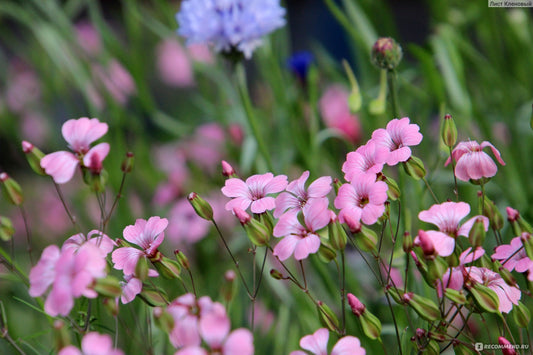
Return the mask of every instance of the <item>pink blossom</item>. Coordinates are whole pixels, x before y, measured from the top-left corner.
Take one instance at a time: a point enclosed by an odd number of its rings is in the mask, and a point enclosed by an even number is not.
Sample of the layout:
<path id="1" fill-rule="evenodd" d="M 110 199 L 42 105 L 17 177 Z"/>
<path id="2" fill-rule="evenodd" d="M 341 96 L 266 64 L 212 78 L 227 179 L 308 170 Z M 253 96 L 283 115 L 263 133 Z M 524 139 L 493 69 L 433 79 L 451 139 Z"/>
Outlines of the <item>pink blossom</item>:
<path id="1" fill-rule="evenodd" d="M 101 169 L 103 160 L 107 155 L 109 151 L 109 147 L 108 143 L 102 143 L 90 148 L 91 143 L 100 138 L 107 132 L 108 128 L 107 124 L 101 122 L 95 118 L 91 119 L 84 117 L 82 118 L 69 120 L 64 123 L 62 127 L 62 134 L 65 140 L 69 143 L 69 147 L 75 154 L 64 151 L 60 151 L 49 154 L 41 159 L 41 166 L 49 176 L 50 174 L 56 183 L 61 184 L 70 181 L 73 176 L 78 165 L 84 166 L 95 172 L 99 173 Z"/>
<path id="2" fill-rule="evenodd" d="M 223 157 L 225 150 L 225 132 L 222 126 L 217 123 L 208 123 L 198 127 L 195 132 L 192 139 L 185 142 L 183 146 L 184 151 L 188 159 L 197 166 L 198 166 L 212 173 L 217 169 L 220 161 Z"/>
<path id="3" fill-rule="evenodd" d="M 273 233 L 275 237 L 284 237 L 275 247 L 273 255 L 278 256 L 281 261 L 288 259 L 293 253 L 296 260 L 306 259 L 309 255 L 317 252 L 320 246 L 320 239 L 317 231 L 325 227 L 330 221 L 330 215 L 328 212 L 328 199 L 316 199 L 307 203 L 302 210 L 305 227 L 300 224 L 297 217 L 297 211 L 293 210 L 283 215 L 279 220 L 274 229 Z"/>
<path id="4" fill-rule="evenodd" d="M 194 75 L 191 61 L 188 56 L 186 51 L 180 43 L 176 39 L 169 38 L 161 42 L 157 47 L 156 52 L 158 73 L 163 82 L 169 86 L 182 87 L 188 87 L 194 85 Z"/>
<path id="5" fill-rule="evenodd" d="M 285 189 L 288 183 L 286 175 L 279 175 L 274 177 L 272 173 L 267 173 L 260 175 L 254 175 L 248 178 L 245 182 L 237 178 L 226 179 L 225 186 L 221 189 L 224 196 L 234 198 L 225 205 L 226 210 L 231 211 L 236 207 L 245 210 L 250 206 L 253 213 L 261 213 L 275 208 L 275 198 L 267 195 L 280 192 Z"/>
<path id="6" fill-rule="evenodd" d="M 206 236 L 209 231 L 210 223 L 198 216 L 189 202 L 186 198 L 181 198 L 174 206 L 169 213 L 169 222 L 168 239 L 176 246 L 186 244 L 192 244 L 200 240 Z"/>
<path id="7" fill-rule="evenodd" d="M 211 51 L 207 45 L 205 44 L 191 44 L 186 47 L 187 50 L 194 61 L 205 64 L 213 64 L 214 62 L 214 57 Z"/>
<path id="8" fill-rule="evenodd" d="M 327 88 L 319 102 L 319 106 L 322 118 L 326 126 L 341 133 L 344 136 L 350 141 L 354 143 L 360 140 L 362 133 L 361 124 L 357 116 L 351 113 L 348 104 L 348 98 L 349 94 L 347 90 L 340 85 L 332 85 Z"/>
<path id="9" fill-rule="evenodd" d="M 466 275 L 470 281 L 476 282 L 484 285 L 493 290 L 497 295 L 499 299 L 499 311 L 505 313 L 509 313 L 514 305 L 517 305 L 521 297 L 521 292 L 517 287 L 509 286 L 499 274 L 488 269 L 480 267 L 469 267 Z"/>
<path id="10" fill-rule="evenodd" d="M 512 239 L 510 244 L 506 244 L 495 247 L 495 252 L 492 256 L 492 259 L 498 260 L 503 264 L 501 265 L 510 271 L 515 270 L 520 273 L 528 271 L 528 280 L 533 281 L 533 261 L 528 257 L 524 248 L 523 247 L 523 243 L 520 236 Z M 525 231 L 523 234 L 527 234 Z"/>
<path id="11" fill-rule="evenodd" d="M 92 24 L 93 23 L 83 21 L 75 24 L 76 35 L 78 39 L 78 43 L 84 51 L 91 56 L 97 56 L 101 51 L 102 46 L 100 34 L 98 32 Z"/>
<path id="12" fill-rule="evenodd" d="M 121 282 L 122 293 L 121 296 L 121 303 L 126 304 L 134 300 L 136 296 L 141 293 L 143 285 L 142 280 L 141 280 L 133 275 L 124 275 L 124 282 Z M 158 272 L 152 269 L 148 269 L 148 277 L 157 277 L 159 276 Z"/>
<path id="13" fill-rule="evenodd" d="M 112 254 L 112 260 L 114 264 L 114 268 L 118 270 L 123 270 L 125 275 L 131 275 L 135 274 L 135 269 L 138 262 L 141 257 L 153 257 L 156 253 L 158 248 L 163 241 L 164 237 L 164 231 L 168 225 L 168 221 L 166 218 L 152 217 L 147 221 L 143 219 L 137 219 L 134 225 L 130 225 L 125 228 L 123 232 L 124 238 L 129 242 L 140 246 L 142 250 L 132 247 L 122 247 L 115 250 Z"/>
<path id="14" fill-rule="evenodd" d="M 347 154 L 346 160 L 342 166 L 342 170 L 345 174 L 345 180 L 350 182 L 355 179 L 358 175 L 365 174 L 369 174 L 373 175 L 375 180 L 376 174 L 381 172 L 388 155 L 387 149 L 376 144 L 371 139 L 367 144 L 358 148 L 355 152 L 351 152 Z"/>
<path id="15" fill-rule="evenodd" d="M 439 297 L 442 297 L 443 293 L 443 289 L 442 285 L 444 285 L 444 288 L 450 288 L 456 290 L 461 290 L 464 285 L 464 281 L 465 265 L 474 261 L 480 258 L 485 254 L 485 250 L 479 246 L 473 252 L 471 246 L 459 255 L 459 265 L 455 267 L 449 268 L 442 276 L 442 280 L 436 280 L 436 286 Z"/>
<path id="16" fill-rule="evenodd" d="M 21 113 L 27 110 L 38 101 L 41 95 L 41 85 L 38 77 L 34 71 L 25 64 L 20 61 L 15 60 L 10 65 L 9 72 L 10 75 L 9 82 L 5 96 L 7 106 L 11 111 Z"/>
<path id="17" fill-rule="evenodd" d="M 385 210 L 384 204 L 387 199 L 387 183 L 380 181 L 375 181 L 375 177 L 371 175 L 365 174 L 360 176 L 349 184 L 343 184 L 339 189 L 338 194 L 334 202 L 335 207 L 341 210 L 339 214 L 339 219 L 341 223 L 345 223 L 345 216 L 348 215 L 355 221 L 362 220 L 362 222 L 368 225 L 376 223 Z"/>
<path id="18" fill-rule="evenodd" d="M 309 176 L 309 170 L 302 173 L 300 178 L 289 183 L 286 188 L 286 192 L 282 192 L 275 200 L 276 208 L 274 212 L 274 217 L 278 218 L 287 210 L 295 209 L 296 210 L 300 210 L 309 200 L 325 198 L 327 194 L 331 191 L 331 185 L 332 179 L 328 176 L 320 177 L 310 184 L 307 190 L 305 188 L 305 183 Z"/>
<path id="19" fill-rule="evenodd" d="M 117 59 L 111 59 L 105 67 L 98 64 L 93 64 L 92 69 L 93 77 L 96 84 L 96 87 L 102 91 L 106 91 L 119 105 L 125 105 L 130 97 L 136 92 L 136 86 L 132 76 L 122 64 Z M 102 101 L 97 89 L 93 89 L 92 95 L 96 97 L 96 101 Z"/>
<path id="20" fill-rule="evenodd" d="M 300 347 L 316 355 L 328 355 L 327 346 L 329 338 L 329 331 L 325 328 L 320 328 L 311 335 L 304 336 L 300 341 Z M 338 340 L 331 351 L 331 355 L 365 355 L 366 353 L 365 349 L 361 347 L 359 339 L 352 336 L 346 336 Z M 294 351 L 289 354 L 292 355 L 306 355 L 306 353 L 302 351 Z"/>
<path id="21" fill-rule="evenodd" d="M 378 129 L 372 133 L 372 140 L 379 146 L 387 148 L 390 152 L 385 162 L 389 165 L 395 165 L 401 162 L 407 161 L 411 156 L 411 149 L 408 147 L 418 145 L 422 140 L 423 136 L 419 132 L 419 126 L 415 124 L 411 124 L 408 116 L 401 119 L 393 119 L 387 124 L 386 129 Z"/>
<path id="22" fill-rule="evenodd" d="M 72 236 L 65 241 L 62 247 L 62 251 L 69 249 L 76 251 L 85 243 L 91 243 L 99 248 L 105 258 L 113 249 L 117 245 L 108 236 L 97 230 L 93 230 L 88 233 L 87 238 L 81 233 Z"/>
<path id="23" fill-rule="evenodd" d="M 71 345 L 63 348 L 59 351 L 58 355 L 122 355 L 125 354 L 119 349 L 115 349 L 111 338 L 109 335 L 103 334 L 102 335 L 96 332 L 90 332 L 85 335 L 82 340 L 81 345 L 81 351 L 75 347 Z"/>
<path id="24" fill-rule="evenodd" d="M 45 249 L 38 263 L 32 269 L 30 273 L 30 287 L 29 292 L 30 296 L 35 297 L 42 296 L 51 285 L 52 288 L 46 300 L 44 307 L 46 313 L 52 316 L 56 316 L 59 314 L 64 316 L 68 315 L 74 304 L 74 299 L 83 296 L 90 298 L 96 298 L 97 294 L 92 288 L 93 280 L 106 276 L 106 262 L 105 257 L 99 248 L 91 243 L 84 243 L 77 251 L 72 248 L 68 248 L 62 251 L 55 245 L 50 246 Z"/>
<path id="25" fill-rule="evenodd" d="M 470 213 L 470 206 L 464 202 L 445 202 L 441 204 L 435 204 L 428 210 L 421 211 L 418 216 L 420 220 L 436 225 L 440 231 L 427 231 L 425 232 L 431 239 L 438 255 L 445 257 L 451 255 L 455 247 L 455 237 L 462 236 L 468 237 L 470 230 L 475 222 L 478 218 L 482 219 L 486 232 L 490 224 L 488 218 L 484 216 L 475 216 L 467 221 L 461 226 L 460 221 Z M 415 245 L 420 245 L 420 240 L 418 236 L 414 240 Z"/>
<path id="26" fill-rule="evenodd" d="M 475 141 L 467 141 L 465 142 L 460 142 L 454 149 L 452 153 L 452 157 L 446 161 L 445 166 L 446 166 L 450 163 L 452 158 L 457 162 L 455 169 L 455 174 L 458 179 L 465 181 L 474 180 L 478 180 L 482 178 L 489 178 L 495 175 L 497 171 L 497 166 L 487 153 L 482 151 L 485 147 L 489 147 L 499 163 L 504 166 L 506 164 L 502 159 L 499 151 L 489 142 L 485 141 L 479 144 Z"/>

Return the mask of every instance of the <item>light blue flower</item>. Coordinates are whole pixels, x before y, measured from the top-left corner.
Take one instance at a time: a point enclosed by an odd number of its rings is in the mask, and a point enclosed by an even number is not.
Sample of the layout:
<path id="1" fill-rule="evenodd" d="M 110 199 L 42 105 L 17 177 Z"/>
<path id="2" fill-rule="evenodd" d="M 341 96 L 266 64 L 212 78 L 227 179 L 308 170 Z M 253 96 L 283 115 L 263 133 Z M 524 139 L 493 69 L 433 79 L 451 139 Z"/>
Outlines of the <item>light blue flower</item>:
<path id="1" fill-rule="evenodd" d="M 176 16 L 179 26 L 178 33 L 187 38 L 187 44 L 200 43 L 213 44 L 216 51 L 229 52 L 236 50 L 242 52 L 247 59 L 251 57 L 253 50 L 261 44 L 261 38 L 276 29 L 285 25 L 285 9 L 280 6 L 279 0 L 183 0 L 180 11 Z"/>

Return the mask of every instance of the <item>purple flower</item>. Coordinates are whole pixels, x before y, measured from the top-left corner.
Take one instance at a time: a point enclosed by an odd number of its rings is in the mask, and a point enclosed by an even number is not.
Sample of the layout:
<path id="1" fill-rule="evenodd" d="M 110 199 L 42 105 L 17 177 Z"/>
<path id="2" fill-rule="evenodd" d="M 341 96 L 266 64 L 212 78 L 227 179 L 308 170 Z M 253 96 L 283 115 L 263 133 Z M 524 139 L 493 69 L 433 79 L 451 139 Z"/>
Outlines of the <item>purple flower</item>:
<path id="1" fill-rule="evenodd" d="M 281 7 L 278 0 L 186 0 L 182 2 L 180 13 L 175 16 L 179 25 L 178 33 L 187 38 L 187 44 L 204 43 L 210 43 L 214 45 L 216 51 L 229 52 L 236 50 L 242 52 L 247 59 L 251 57 L 253 50 L 261 44 L 261 38 L 276 29 L 285 25 L 284 15 L 286 10 Z"/>
<path id="2" fill-rule="evenodd" d="M 310 66 L 314 60 L 313 54 L 307 51 L 301 51 L 303 52 L 298 52 L 289 57 L 287 61 L 287 66 L 296 76 L 302 83 L 306 82 L 308 71 Z"/>

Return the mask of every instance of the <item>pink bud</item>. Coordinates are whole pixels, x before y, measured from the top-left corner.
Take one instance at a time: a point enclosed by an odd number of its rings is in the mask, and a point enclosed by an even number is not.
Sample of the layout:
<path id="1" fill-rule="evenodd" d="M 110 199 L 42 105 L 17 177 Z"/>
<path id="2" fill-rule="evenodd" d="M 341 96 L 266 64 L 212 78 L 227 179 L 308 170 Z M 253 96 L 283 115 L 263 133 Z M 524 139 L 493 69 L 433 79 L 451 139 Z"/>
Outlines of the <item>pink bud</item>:
<path id="1" fill-rule="evenodd" d="M 9 177 L 7 173 L 3 172 L 1 173 L 0 174 L 0 182 L 5 182 Z"/>
<path id="2" fill-rule="evenodd" d="M 346 224 L 349 228 L 352 233 L 359 233 L 361 230 L 361 222 L 358 220 L 354 219 L 351 215 L 347 213 L 343 217 Z"/>
<path id="3" fill-rule="evenodd" d="M 330 223 L 332 224 L 336 222 L 337 222 L 338 218 L 336 214 L 336 213 L 331 210 L 328 210 L 330 214 Z"/>
<path id="4" fill-rule="evenodd" d="M 424 230 L 420 230 L 418 235 L 419 241 L 419 243 L 418 243 L 426 257 L 433 257 L 435 254 L 435 248 L 433 243 L 431 239 Z"/>
<path id="5" fill-rule="evenodd" d="M 498 343 L 502 346 L 501 350 L 502 350 L 503 355 L 514 355 L 517 353 L 516 352 L 512 345 L 507 339 L 503 337 L 499 337 L 498 339 Z"/>
<path id="6" fill-rule="evenodd" d="M 426 331 L 424 329 L 418 328 L 417 328 L 415 332 L 417 338 L 421 339 L 422 338 L 426 336 Z"/>
<path id="7" fill-rule="evenodd" d="M 230 164 L 223 160 L 221 163 L 222 167 L 222 175 L 226 177 L 230 177 L 236 174 L 233 168 Z"/>
<path id="8" fill-rule="evenodd" d="M 353 313 L 358 317 L 362 315 L 365 311 L 366 308 L 365 305 L 360 302 L 357 297 L 350 293 L 348 293 L 347 296 L 348 302 L 350 306 Z"/>
<path id="9" fill-rule="evenodd" d="M 506 210 L 508 216 L 508 220 L 511 222 L 517 221 L 520 216 L 519 212 L 516 210 L 510 207 L 507 207 Z"/>
<path id="10" fill-rule="evenodd" d="M 233 143 L 237 146 L 241 146 L 243 142 L 244 138 L 244 133 L 242 127 L 237 123 L 233 123 L 229 125 L 228 130 L 229 135 Z"/>
<path id="11" fill-rule="evenodd" d="M 26 141 L 22 141 L 22 149 L 25 154 L 26 154 L 30 153 L 33 149 L 34 148 L 33 144 L 30 143 Z"/>
<path id="12" fill-rule="evenodd" d="M 232 270 L 228 270 L 224 275 L 225 280 L 229 282 L 234 281 L 236 277 L 236 275 L 235 271 Z"/>
<path id="13" fill-rule="evenodd" d="M 251 219 L 251 216 L 243 210 L 237 207 L 236 206 L 233 210 L 234 215 L 237 217 L 242 225 L 245 225 L 249 223 Z"/>
<path id="14" fill-rule="evenodd" d="M 414 261 L 416 266 L 419 267 L 420 267 L 420 262 L 415 252 L 411 250 L 410 254 Z"/>

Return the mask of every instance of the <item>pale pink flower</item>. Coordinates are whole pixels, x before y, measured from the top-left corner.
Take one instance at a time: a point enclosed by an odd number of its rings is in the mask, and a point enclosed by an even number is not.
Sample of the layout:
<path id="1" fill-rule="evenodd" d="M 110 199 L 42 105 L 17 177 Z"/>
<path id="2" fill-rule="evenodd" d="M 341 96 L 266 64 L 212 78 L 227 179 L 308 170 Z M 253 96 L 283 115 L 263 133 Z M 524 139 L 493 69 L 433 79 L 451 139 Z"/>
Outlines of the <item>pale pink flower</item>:
<path id="1" fill-rule="evenodd" d="M 23 112 L 36 103 L 37 103 L 41 96 L 41 85 L 38 77 L 34 71 L 25 64 L 16 60 L 10 63 L 9 73 L 10 75 L 7 88 L 5 101 L 7 106 L 11 111 L 19 113 Z"/>
<path id="2" fill-rule="evenodd" d="M 156 217 L 152 217 L 147 221 L 143 219 L 137 219 L 134 225 L 127 226 L 123 231 L 124 238 L 129 242 L 140 246 L 143 250 L 132 247 L 122 247 L 115 250 L 112 254 L 112 260 L 114 264 L 114 268 L 118 270 L 123 270 L 125 275 L 131 275 L 135 274 L 135 269 L 138 262 L 141 257 L 146 257 L 150 258 L 156 255 L 157 249 L 164 240 L 164 231 L 168 225 L 168 220 L 165 218 Z"/>
<path id="3" fill-rule="evenodd" d="M 499 151 L 489 142 L 485 141 L 479 144 L 475 141 L 468 141 L 464 142 L 461 142 L 456 146 L 452 152 L 452 157 L 446 161 L 445 166 L 446 166 L 450 163 L 452 158 L 456 161 L 455 174 L 458 179 L 465 181 L 474 180 L 478 180 L 482 178 L 489 178 L 495 175 L 497 171 L 497 166 L 487 153 L 483 152 L 484 147 L 489 147 L 499 163 L 504 166 L 506 164 L 502 159 Z"/>
<path id="4" fill-rule="evenodd" d="M 508 313 L 512 310 L 513 304 L 517 305 L 521 297 L 521 291 L 516 287 L 508 285 L 499 274 L 488 269 L 480 267 L 469 267 L 466 275 L 470 281 L 476 282 L 484 285 L 493 290 L 497 295 L 499 299 L 499 312 Z"/>
<path id="5" fill-rule="evenodd" d="M 277 193 L 285 189 L 288 183 L 286 175 L 279 175 L 275 177 L 272 173 L 268 173 L 260 175 L 254 175 L 248 178 L 245 182 L 237 178 L 230 178 L 225 181 L 225 186 L 221 189 L 224 196 L 234 198 L 225 205 L 226 210 L 231 211 L 236 207 L 245 210 L 251 206 L 252 213 L 261 213 L 275 208 L 275 198 L 267 195 Z"/>
<path id="6" fill-rule="evenodd" d="M 331 177 L 327 176 L 320 177 L 310 184 L 306 191 L 305 184 L 309 176 L 309 171 L 304 171 L 299 179 L 290 182 L 286 188 L 286 192 L 282 192 L 275 200 L 276 208 L 274 212 L 274 217 L 279 218 L 285 211 L 294 209 L 299 211 L 309 200 L 325 198 L 331 190 L 331 185 L 332 181 Z"/>
<path id="7" fill-rule="evenodd" d="M 126 281 L 120 283 L 122 288 L 121 301 L 124 305 L 134 300 L 137 295 L 141 293 L 143 286 L 142 280 L 138 279 L 133 275 L 124 275 L 124 280 Z M 158 272 L 152 269 L 148 269 L 148 277 L 157 277 L 159 276 Z"/>
<path id="8" fill-rule="evenodd" d="M 386 163 L 391 166 L 408 160 L 411 156 L 411 149 L 408 147 L 418 145 L 422 140 L 423 136 L 419 131 L 420 127 L 416 124 L 411 124 L 408 116 L 401 119 L 393 119 L 387 124 L 386 129 L 378 129 L 373 132 L 372 139 L 377 145 L 387 148 L 389 152 Z"/>
<path id="9" fill-rule="evenodd" d="M 100 334 L 96 332 L 90 332 L 85 335 L 82 340 L 81 345 L 81 351 L 75 347 L 71 345 L 63 348 L 59 351 L 58 355 L 123 355 L 124 353 L 119 349 L 114 349 L 112 340 L 110 336 L 105 334 Z"/>
<path id="10" fill-rule="evenodd" d="M 111 59 L 105 67 L 98 64 L 93 64 L 92 69 L 93 77 L 97 87 L 101 90 L 105 90 L 119 105 L 125 105 L 130 97 L 136 93 L 136 86 L 133 78 L 124 66 L 117 59 Z M 98 92 L 95 91 L 94 95 L 99 96 Z"/>
<path id="11" fill-rule="evenodd" d="M 301 225 L 297 217 L 297 211 L 293 210 L 283 215 L 274 228 L 273 235 L 276 237 L 284 237 L 275 247 L 273 255 L 278 256 L 281 261 L 288 259 L 293 253 L 296 260 L 306 259 L 309 255 L 317 252 L 320 246 L 320 238 L 317 232 L 326 226 L 330 221 L 330 215 L 328 212 L 328 199 L 316 199 L 307 203 L 302 210 L 305 227 Z"/>
<path id="12" fill-rule="evenodd" d="M 431 239 L 438 255 L 445 257 L 451 255 L 455 247 L 455 238 L 458 236 L 468 237 L 470 230 L 475 222 L 478 218 L 482 220 L 486 231 L 488 230 L 489 222 L 488 218 L 484 216 L 475 216 L 467 221 L 461 226 L 460 221 L 470 213 L 470 206 L 464 202 L 443 202 L 445 203 L 434 205 L 428 210 L 421 211 L 418 216 L 420 220 L 436 225 L 440 231 L 424 231 Z M 414 241 L 415 245 L 419 245 L 420 241 L 418 235 Z"/>
<path id="13" fill-rule="evenodd" d="M 106 276 L 106 262 L 105 257 L 99 248 L 91 243 L 84 243 L 77 251 L 72 248 L 60 251 L 58 247 L 54 245 L 48 247 L 44 250 L 40 260 L 30 272 L 30 287 L 29 292 L 30 296 L 35 297 L 42 296 L 51 285 L 52 288 L 45 302 L 44 309 L 46 313 L 52 316 L 62 315 L 67 316 L 74 304 L 74 299 L 83 296 L 90 298 L 96 298 L 97 294 L 92 288 L 93 280 Z"/>
<path id="14" fill-rule="evenodd" d="M 464 281 L 465 265 L 470 263 L 480 258 L 485 254 L 485 250 L 479 246 L 473 252 L 471 247 L 470 247 L 463 251 L 459 257 L 459 265 L 455 267 L 449 268 L 442 276 L 442 280 L 436 280 L 436 287 L 439 297 L 443 297 L 443 284 L 445 288 L 450 288 L 456 290 L 461 290 L 464 285 Z"/>
<path id="15" fill-rule="evenodd" d="M 503 264 L 501 265 L 510 271 L 516 270 L 521 273 L 528 271 L 528 280 L 533 281 L 533 261 L 527 255 L 522 243 L 521 237 L 516 237 L 511 240 L 510 244 L 506 244 L 495 247 L 495 252 L 492 256 L 492 259 L 498 260 Z M 525 231 L 523 234 L 527 234 Z"/>
<path id="16" fill-rule="evenodd" d="M 102 46 L 101 41 L 100 35 L 94 26 L 89 22 L 83 21 L 75 24 L 75 29 L 78 40 L 78 44 L 81 46 L 82 50 L 91 56 L 97 56 L 101 51 Z"/>
<path id="17" fill-rule="evenodd" d="M 343 184 L 339 189 L 338 194 L 334 202 L 335 207 L 341 210 L 339 214 L 339 219 L 341 223 L 345 223 L 345 216 L 348 215 L 355 221 L 361 220 L 365 224 L 370 225 L 376 223 L 379 218 L 385 211 L 385 206 L 384 204 L 387 199 L 387 183 L 380 181 L 375 181 L 375 177 L 367 174 L 363 174 L 349 184 Z"/>
<path id="18" fill-rule="evenodd" d="M 113 249 L 117 245 L 108 236 L 97 230 L 91 230 L 87 235 L 87 237 L 81 233 L 72 236 L 65 241 L 61 249 L 63 251 L 68 249 L 72 249 L 75 252 L 83 245 L 86 243 L 91 243 L 99 248 L 105 258 Z"/>
<path id="19" fill-rule="evenodd" d="M 354 143 L 360 140 L 362 133 L 361 124 L 357 116 L 351 113 L 348 104 L 349 93 L 342 85 L 332 85 L 327 88 L 319 102 L 319 106 L 322 118 L 327 127 L 337 131 L 340 133 L 350 141 Z"/>
<path id="20" fill-rule="evenodd" d="M 205 237 L 209 231 L 210 223 L 197 215 L 194 209 L 186 198 L 182 198 L 171 209 L 168 216 L 169 222 L 168 238 L 172 243 L 175 246 L 186 244 L 193 244 Z"/>
<path id="21" fill-rule="evenodd" d="M 198 127 L 194 133 L 192 140 L 186 141 L 183 145 L 183 149 L 189 161 L 198 166 L 212 173 L 217 169 L 220 161 L 223 157 L 225 150 L 225 132 L 223 127 L 217 123 L 208 123 Z"/>
<path id="22" fill-rule="evenodd" d="M 356 151 L 348 153 L 345 161 L 342 167 L 342 170 L 345 174 L 345 180 L 350 182 L 355 179 L 358 175 L 365 174 L 369 174 L 373 175 L 375 180 L 376 174 L 381 172 L 385 163 L 389 153 L 387 149 L 376 144 L 371 139 L 367 144 L 359 147 Z"/>
<path id="23" fill-rule="evenodd" d="M 300 343 L 300 347 L 316 355 L 328 355 L 327 346 L 329 338 L 329 331 L 325 328 L 320 328 L 311 335 L 307 335 L 301 338 Z M 351 336 L 345 336 L 336 343 L 333 348 L 330 355 L 366 355 L 366 350 L 362 347 L 358 338 Z M 297 350 L 290 353 L 290 355 L 307 355 L 305 352 Z"/>
<path id="24" fill-rule="evenodd" d="M 79 119 L 72 119 L 65 122 L 62 127 L 62 134 L 65 140 L 69 143 L 69 147 L 74 153 L 64 151 L 60 151 L 49 154 L 41 159 L 41 166 L 49 176 L 50 174 L 56 183 L 60 184 L 68 182 L 73 176 L 78 165 L 84 166 L 95 172 L 100 172 L 102 162 L 109 152 L 109 143 L 101 143 L 91 148 L 90 145 L 107 133 L 108 127 L 106 123 L 102 123 L 96 118 L 91 119 L 84 117 Z"/>
<path id="25" fill-rule="evenodd" d="M 212 52 L 206 44 L 193 44 L 186 46 L 186 48 L 190 55 L 193 60 L 200 63 L 207 64 L 214 64 L 214 57 Z"/>
<path id="26" fill-rule="evenodd" d="M 230 123 L 227 129 L 229 137 L 231 141 L 235 146 L 239 147 L 243 144 L 244 138 L 244 133 L 245 135 L 243 128 L 241 124 L 234 122 L 235 123 Z"/>
<path id="27" fill-rule="evenodd" d="M 194 85 L 194 76 L 192 64 L 183 46 L 176 39 L 169 38 L 161 42 L 156 48 L 157 66 L 158 72 L 161 79 L 164 83 L 170 86 L 181 87 L 188 87 Z"/>

